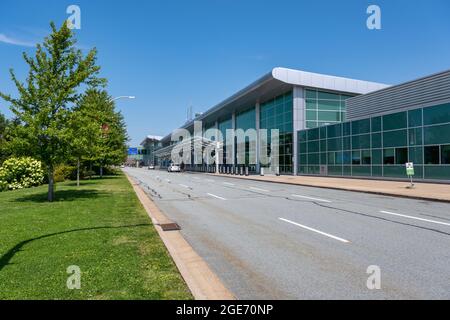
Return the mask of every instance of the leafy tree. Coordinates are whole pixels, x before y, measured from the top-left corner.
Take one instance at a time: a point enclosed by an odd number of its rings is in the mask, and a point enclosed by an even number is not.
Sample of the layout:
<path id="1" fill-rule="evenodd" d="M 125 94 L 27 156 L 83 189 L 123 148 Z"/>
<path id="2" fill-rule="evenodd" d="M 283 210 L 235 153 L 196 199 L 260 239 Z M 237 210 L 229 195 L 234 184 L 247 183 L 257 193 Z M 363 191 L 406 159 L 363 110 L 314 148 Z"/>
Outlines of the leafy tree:
<path id="1" fill-rule="evenodd" d="M 103 167 L 123 163 L 126 157 L 126 143 L 127 139 L 126 127 L 121 113 L 116 111 L 114 103 L 106 91 L 90 89 L 83 95 L 74 111 L 72 120 L 73 136 L 72 145 L 73 153 L 77 158 L 78 165 L 82 159 L 97 164 L 100 168 L 100 177 L 103 172 Z"/>
<path id="2" fill-rule="evenodd" d="M 65 22 L 59 30 L 51 23 L 52 32 L 44 41 L 42 45 L 37 45 L 35 57 L 33 58 L 24 53 L 23 57 L 29 67 L 28 76 L 25 83 L 19 82 L 13 70 L 10 71 L 11 77 L 19 93 L 19 97 L 15 98 L 0 92 L 0 97 L 11 103 L 11 109 L 18 123 L 11 132 L 11 143 L 15 152 L 30 155 L 42 162 L 46 168 L 49 182 L 48 191 L 48 201 L 54 201 L 54 172 L 56 164 L 64 162 L 68 156 L 71 136 L 68 124 L 73 106 L 80 97 L 80 87 L 84 85 L 90 87 L 94 87 L 105 84 L 105 80 L 98 77 L 100 68 L 96 64 L 96 49 L 92 49 L 84 56 L 82 52 L 75 47 L 76 41 L 72 32 Z"/>

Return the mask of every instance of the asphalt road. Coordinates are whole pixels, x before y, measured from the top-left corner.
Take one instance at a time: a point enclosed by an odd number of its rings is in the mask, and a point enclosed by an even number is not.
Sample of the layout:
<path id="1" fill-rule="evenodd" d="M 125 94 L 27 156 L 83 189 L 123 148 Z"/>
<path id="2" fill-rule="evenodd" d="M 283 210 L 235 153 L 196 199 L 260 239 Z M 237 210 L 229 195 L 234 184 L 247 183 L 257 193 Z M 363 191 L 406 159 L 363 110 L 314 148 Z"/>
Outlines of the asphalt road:
<path id="1" fill-rule="evenodd" d="M 206 261 L 238 299 L 450 299 L 450 204 L 391 197 L 344 191 L 253 181 L 195 173 L 168 173 L 164 171 L 130 168 L 125 168 L 126 172 L 140 181 L 151 197 L 165 214 L 180 225 L 185 238 Z M 380 271 L 381 289 L 368 289 L 368 266 L 378 266 Z"/>

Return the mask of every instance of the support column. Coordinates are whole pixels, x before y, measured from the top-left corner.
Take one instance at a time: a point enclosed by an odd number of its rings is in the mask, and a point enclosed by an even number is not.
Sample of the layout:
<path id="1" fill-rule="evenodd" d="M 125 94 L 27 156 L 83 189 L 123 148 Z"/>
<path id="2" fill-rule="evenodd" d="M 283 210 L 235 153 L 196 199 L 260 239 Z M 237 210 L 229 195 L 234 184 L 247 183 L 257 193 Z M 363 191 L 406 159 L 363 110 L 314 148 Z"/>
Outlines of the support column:
<path id="1" fill-rule="evenodd" d="M 298 137 L 297 132 L 306 128 L 305 93 L 304 87 L 294 86 L 293 91 L 293 174 L 296 175 L 298 174 Z"/>
<path id="2" fill-rule="evenodd" d="M 259 175 L 260 171 L 260 141 L 261 143 L 260 134 L 260 105 L 259 101 L 257 101 L 255 107 L 255 112 L 256 120 L 255 118 L 257 136 L 256 147 L 256 171 Z"/>
<path id="3" fill-rule="evenodd" d="M 233 167 L 233 169 L 236 164 L 236 150 L 235 139 L 236 121 L 236 115 L 234 111 L 232 114 L 232 120 L 231 118 L 232 124 L 233 135 L 232 140 L 232 158 L 233 164 L 232 162 Z"/>

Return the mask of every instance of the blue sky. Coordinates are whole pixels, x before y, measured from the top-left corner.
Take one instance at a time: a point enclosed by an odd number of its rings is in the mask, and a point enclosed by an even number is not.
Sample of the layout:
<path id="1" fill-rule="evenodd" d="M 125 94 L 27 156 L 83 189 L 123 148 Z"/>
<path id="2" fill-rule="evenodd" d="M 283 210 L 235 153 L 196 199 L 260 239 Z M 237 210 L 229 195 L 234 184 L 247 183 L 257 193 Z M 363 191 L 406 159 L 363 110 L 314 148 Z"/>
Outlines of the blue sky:
<path id="1" fill-rule="evenodd" d="M 164 135 L 185 122 L 187 106 L 192 105 L 195 112 L 204 111 L 278 66 L 334 75 L 394 84 L 450 68 L 450 2 L 446 0 L 408 1 L 404 0 L 372 1 L 355 0 L 335 1 L 232 0 L 124 1 L 91 0 L 83 1 L 41 0 L 37 1 L 17 0 L 1 0 L 0 5 L 0 91 L 16 94 L 9 78 L 8 69 L 13 67 L 22 80 L 26 75 L 26 66 L 21 56 L 23 51 L 33 54 L 33 44 L 41 41 L 48 32 L 50 20 L 60 24 L 67 18 L 66 9 L 71 3 L 80 6 L 82 29 L 75 31 L 81 48 L 97 47 L 99 51 L 98 62 L 102 68 L 102 75 L 109 80 L 108 91 L 112 96 L 135 95 L 136 100 L 119 100 L 118 107 L 125 116 L 132 145 L 138 144 L 147 134 Z M 371 4 L 379 5 L 382 12 L 382 30 L 371 31 L 366 28 L 366 9 Z M 7 104 L 0 100 L 0 111 L 10 117 Z"/>

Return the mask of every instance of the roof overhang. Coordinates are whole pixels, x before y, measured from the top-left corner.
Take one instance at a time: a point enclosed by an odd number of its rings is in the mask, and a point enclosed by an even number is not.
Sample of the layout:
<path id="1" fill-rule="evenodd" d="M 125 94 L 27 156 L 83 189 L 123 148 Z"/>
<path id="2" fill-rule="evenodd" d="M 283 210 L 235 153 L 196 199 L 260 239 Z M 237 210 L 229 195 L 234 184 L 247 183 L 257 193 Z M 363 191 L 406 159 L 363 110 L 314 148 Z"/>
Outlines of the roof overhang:
<path id="1" fill-rule="evenodd" d="M 193 129 L 194 121 L 201 121 L 205 123 L 209 123 L 218 119 L 223 119 L 233 112 L 239 112 L 254 106 L 255 102 L 264 102 L 277 95 L 285 93 L 290 90 L 295 86 L 314 88 L 351 94 L 364 94 L 389 87 L 389 85 L 378 83 L 333 76 L 320 74 L 286 68 L 276 67 L 272 71 L 208 110 L 194 119 L 184 124 L 181 128 L 191 130 Z M 164 142 L 170 141 L 172 134 L 168 134 L 161 140 Z"/>

